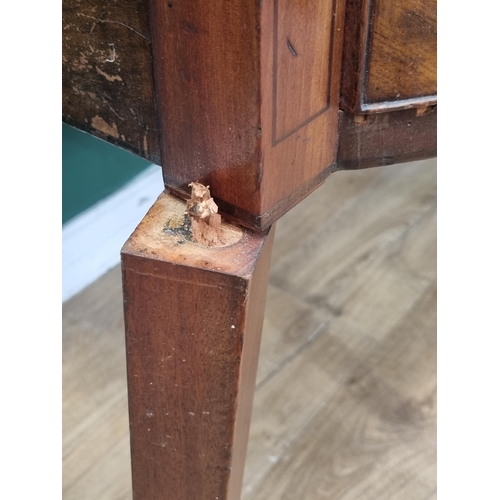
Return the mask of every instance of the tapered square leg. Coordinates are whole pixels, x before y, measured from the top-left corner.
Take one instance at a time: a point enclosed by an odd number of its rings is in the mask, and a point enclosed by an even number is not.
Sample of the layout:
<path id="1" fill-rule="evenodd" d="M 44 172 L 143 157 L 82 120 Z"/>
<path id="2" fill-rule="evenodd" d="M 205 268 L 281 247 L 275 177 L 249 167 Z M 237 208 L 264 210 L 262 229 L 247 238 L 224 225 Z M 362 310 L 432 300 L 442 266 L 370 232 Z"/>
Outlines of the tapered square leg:
<path id="1" fill-rule="evenodd" d="M 273 234 L 274 230 L 258 234 L 230 225 L 223 224 L 223 246 L 209 247 L 191 242 L 184 223 L 185 203 L 164 192 L 124 246 L 122 253 L 132 467 L 134 500 L 237 500 L 240 496 L 260 342 Z"/>

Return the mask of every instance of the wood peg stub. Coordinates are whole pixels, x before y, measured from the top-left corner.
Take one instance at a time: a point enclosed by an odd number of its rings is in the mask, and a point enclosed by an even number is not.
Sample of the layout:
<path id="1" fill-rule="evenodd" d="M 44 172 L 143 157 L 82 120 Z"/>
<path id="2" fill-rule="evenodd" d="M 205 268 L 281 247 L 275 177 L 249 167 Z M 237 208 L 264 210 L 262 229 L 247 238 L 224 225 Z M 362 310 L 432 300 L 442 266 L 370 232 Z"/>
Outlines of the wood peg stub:
<path id="1" fill-rule="evenodd" d="M 218 213 L 218 207 L 210 195 L 209 187 L 196 182 L 194 182 L 188 185 L 192 188 L 191 197 L 187 202 L 186 211 L 190 217 L 191 221 L 193 240 L 198 243 L 210 246 L 218 246 L 224 244 L 222 240 L 222 236 L 221 217 Z"/>

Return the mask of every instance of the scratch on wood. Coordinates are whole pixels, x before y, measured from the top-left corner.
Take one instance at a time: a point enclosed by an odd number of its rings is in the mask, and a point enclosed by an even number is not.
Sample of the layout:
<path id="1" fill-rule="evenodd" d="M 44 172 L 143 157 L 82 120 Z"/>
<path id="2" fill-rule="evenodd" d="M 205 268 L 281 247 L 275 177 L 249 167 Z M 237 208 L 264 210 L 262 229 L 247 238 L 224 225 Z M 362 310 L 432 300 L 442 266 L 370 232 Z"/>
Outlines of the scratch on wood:
<path id="1" fill-rule="evenodd" d="M 291 42 L 288 38 L 287 40 L 287 45 L 289 49 L 293 56 L 297 57 L 298 55 L 297 51 L 296 51 Z"/>
<path id="2" fill-rule="evenodd" d="M 230 288 L 229 285 L 222 284 L 218 284 L 214 285 L 202 282 L 188 280 L 178 279 L 171 277 L 153 273 L 141 272 L 133 268 L 126 267 L 128 268 L 124 268 L 125 271 L 129 271 L 133 273 L 141 276 L 155 278 L 167 281 L 171 281 L 176 282 L 196 285 L 201 287 L 212 288 L 219 288 L 217 289 L 226 288 Z"/>
<path id="3" fill-rule="evenodd" d="M 127 25 L 118 21 L 114 21 L 109 19 L 103 19 L 95 18 L 95 17 L 80 13 L 76 15 L 91 19 L 99 23 L 107 23 L 120 25 L 132 31 L 150 43 L 150 39 L 141 33 L 130 26 Z"/>
<path id="4" fill-rule="evenodd" d="M 116 111 L 109 103 L 109 102 L 101 97 L 103 100 L 103 101 L 108 107 L 113 114 L 122 121 L 124 121 L 124 118 L 119 115 Z"/>

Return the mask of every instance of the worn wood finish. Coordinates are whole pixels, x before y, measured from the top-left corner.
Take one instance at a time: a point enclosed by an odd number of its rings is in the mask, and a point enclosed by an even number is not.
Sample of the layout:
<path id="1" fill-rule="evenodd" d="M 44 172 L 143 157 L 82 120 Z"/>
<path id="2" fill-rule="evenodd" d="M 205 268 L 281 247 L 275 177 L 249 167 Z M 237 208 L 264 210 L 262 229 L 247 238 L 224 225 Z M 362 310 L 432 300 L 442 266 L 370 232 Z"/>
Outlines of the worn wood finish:
<path id="1" fill-rule="evenodd" d="M 182 2 L 153 0 L 151 4 L 151 24 L 156 84 L 162 131 L 163 164 L 166 185 L 181 196 L 188 197 L 188 183 L 195 181 L 210 185 L 214 197 L 223 211 L 248 225 L 262 229 L 267 227 L 323 181 L 333 163 L 336 146 L 338 101 L 344 12 L 344 0 L 330 1 L 317 4 L 295 0 L 264 2 L 261 7 L 253 0 L 229 0 Z"/>
<path id="2" fill-rule="evenodd" d="M 324 181 L 335 158 L 344 12 L 344 0 L 310 3 L 294 0 L 264 2 L 261 6 L 253 0 L 229 0 L 182 2 L 153 0 L 146 5 L 145 0 L 128 0 L 124 5 L 114 1 L 102 5 L 96 0 L 64 0 L 63 113 L 66 121 L 162 165 L 166 185 L 179 196 L 189 197 L 188 183 L 195 181 L 210 185 L 215 199 L 226 214 L 251 227 L 265 229 Z M 155 101 L 158 107 L 158 122 L 156 118 Z"/>
<path id="3" fill-rule="evenodd" d="M 63 25 L 63 82 L 63 119 L 70 124 L 126 149 L 155 163 L 160 164 L 160 149 L 154 98 L 153 69 L 146 0 L 113 0 L 104 2 L 97 0 L 64 0 L 62 7 Z"/>
<path id="4" fill-rule="evenodd" d="M 436 29 L 437 7 L 437 0 L 347 0 L 342 77 L 341 104 L 342 109 L 355 113 L 383 112 L 392 109 L 401 109 L 417 106 L 428 106 L 436 103 L 437 83 L 437 33 Z"/>
<path id="5" fill-rule="evenodd" d="M 265 229 L 321 184 L 336 163 L 337 169 L 377 165 L 428 157 L 435 154 L 435 113 L 412 120 L 404 113 L 372 119 L 358 127 L 364 118 L 344 116 L 341 131 L 337 130 L 342 51 L 342 107 L 355 114 L 418 106 L 420 112 L 435 103 L 436 68 L 435 1 L 409 0 L 348 0 L 345 17 L 345 0 L 329 0 L 317 3 L 297 0 L 273 0 L 260 5 L 253 0 L 229 0 L 182 2 L 152 0 L 147 6 L 145 0 L 112 1 L 102 5 L 98 0 L 65 0 L 63 7 L 63 112 L 66 121 L 162 165 L 166 187 L 179 196 L 189 198 L 188 184 L 196 180 L 209 185 L 220 208 L 228 218 L 252 228 Z"/>
<path id="6" fill-rule="evenodd" d="M 437 156 L 437 105 L 426 108 L 411 109 L 372 115 L 352 115 L 346 112 L 341 112 L 338 155 L 335 169 L 357 169 L 418 160 Z"/>
<path id="7" fill-rule="evenodd" d="M 183 219 L 185 204 L 172 196 L 163 193 L 122 249 L 123 285 L 124 291 L 132 465 L 134 500 L 216 498 L 222 500 L 237 499 L 240 495 L 256 372 L 273 235 L 256 234 L 223 224 L 222 235 L 227 244 L 221 247 L 209 247 L 191 242 L 184 233 L 172 231 L 172 219 Z"/>

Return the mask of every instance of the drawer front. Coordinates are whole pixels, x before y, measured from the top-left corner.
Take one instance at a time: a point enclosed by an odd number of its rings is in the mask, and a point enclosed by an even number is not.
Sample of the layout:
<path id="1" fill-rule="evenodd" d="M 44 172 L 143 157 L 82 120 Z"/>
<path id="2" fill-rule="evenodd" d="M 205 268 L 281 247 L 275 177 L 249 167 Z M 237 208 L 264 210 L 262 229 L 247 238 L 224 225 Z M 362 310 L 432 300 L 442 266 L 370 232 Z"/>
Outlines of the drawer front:
<path id="1" fill-rule="evenodd" d="M 353 113 L 368 113 L 434 105 L 437 99 L 437 76 L 436 61 L 437 35 L 436 18 L 437 0 L 348 0 L 347 4 L 341 99 L 342 108 Z"/>

